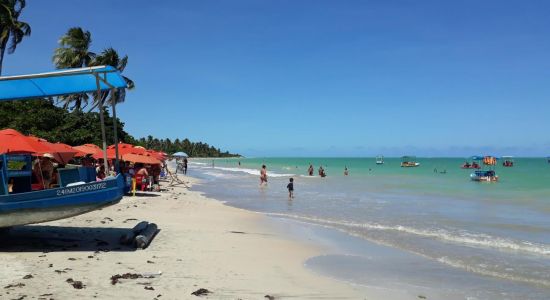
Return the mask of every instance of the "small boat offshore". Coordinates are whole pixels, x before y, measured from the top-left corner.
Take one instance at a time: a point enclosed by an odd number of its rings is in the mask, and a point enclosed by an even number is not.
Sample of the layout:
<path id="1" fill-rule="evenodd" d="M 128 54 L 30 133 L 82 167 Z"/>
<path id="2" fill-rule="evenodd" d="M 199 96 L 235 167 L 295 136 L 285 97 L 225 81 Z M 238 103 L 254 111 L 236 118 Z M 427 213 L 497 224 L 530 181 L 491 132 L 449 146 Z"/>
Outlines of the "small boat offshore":
<path id="1" fill-rule="evenodd" d="M 402 158 L 401 167 L 417 167 L 421 164 L 420 163 L 416 161 L 416 157 L 414 156 L 403 156 Z"/>
<path id="2" fill-rule="evenodd" d="M 499 178 L 494 169 L 497 163 L 497 158 L 492 156 L 485 156 L 482 161 L 484 166 L 487 170 L 478 170 L 473 173 L 470 174 L 470 178 L 472 181 L 483 182 L 496 182 L 500 179 Z"/>

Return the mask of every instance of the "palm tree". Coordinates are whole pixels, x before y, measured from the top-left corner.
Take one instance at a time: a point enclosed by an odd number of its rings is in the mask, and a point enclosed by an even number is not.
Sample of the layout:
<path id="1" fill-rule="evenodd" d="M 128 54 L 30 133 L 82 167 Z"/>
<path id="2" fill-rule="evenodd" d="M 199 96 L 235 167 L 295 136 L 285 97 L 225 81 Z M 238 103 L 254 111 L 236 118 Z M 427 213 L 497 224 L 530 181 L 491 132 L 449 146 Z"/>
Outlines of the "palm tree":
<path id="1" fill-rule="evenodd" d="M 93 94 L 94 100 L 94 104 L 91 110 L 99 106 L 100 115 L 102 117 L 104 104 L 110 104 L 112 107 L 113 118 L 114 134 L 115 143 L 118 143 L 117 130 L 116 104 L 119 103 L 124 102 L 126 93 L 125 88 L 120 88 L 101 92 L 99 94 Z M 121 60 L 116 50 L 111 47 L 103 50 L 100 54 L 96 56 L 90 65 L 95 66 L 106 65 L 114 67 L 121 73 L 124 71 L 128 61 L 128 56 L 124 56 Z M 133 81 L 127 77 L 123 76 L 128 89 L 133 89 L 135 86 Z M 115 148 L 116 155 L 118 158 L 118 148 Z M 118 163 L 114 165 L 118 169 Z M 111 96 L 107 102 L 107 99 L 109 95 Z M 105 130 L 102 126 L 102 132 Z"/>
<path id="2" fill-rule="evenodd" d="M 89 66 L 97 55 L 89 50 L 92 42 L 90 31 L 85 31 L 79 27 L 74 27 L 69 29 L 67 33 L 60 38 L 59 43 L 60 47 L 55 49 L 53 57 L 53 61 L 57 69 L 72 68 L 79 68 Z M 60 101 L 64 102 L 63 108 L 68 109 L 70 104 L 73 103 L 72 109 L 76 111 L 81 111 L 82 108 L 86 106 L 89 98 L 87 94 L 76 94 L 72 95 L 59 97 Z"/>
<path id="3" fill-rule="evenodd" d="M 30 36 L 31 32 L 30 25 L 24 22 L 18 20 L 19 16 L 26 5 L 26 0 L 0 0 L 0 76 L 1 74 L 4 56 L 6 49 L 8 50 L 8 54 L 14 53 L 18 44 L 21 43 L 25 36 Z"/>
<path id="4" fill-rule="evenodd" d="M 126 55 L 121 59 L 117 51 L 111 47 L 106 49 L 105 49 L 98 55 L 95 58 L 90 65 L 93 66 L 99 66 L 101 65 L 112 66 L 118 70 L 121 74 L 124 70 L 128 62 L 128 56 Z M 114 94 L 110 94 L 114 91 L 108 91 L 101 94 L 101 99 L 99 99 L 95 93 L 94 95 L 94 104 L 91 110 L 97 107 L 101 104 L 105 105 L 105 104 L 109 105 L 121 103 L 125 101 L 125 89 L 123 88 L 121 89 L 115 90 Z M 122 76 L 127 84 L 127 89 L 131 90 L 135 88 L 134 82 L 129 78 L 125 76 Z M 111 96 L 106 104 L 106 101 L 109 95 Z"/>

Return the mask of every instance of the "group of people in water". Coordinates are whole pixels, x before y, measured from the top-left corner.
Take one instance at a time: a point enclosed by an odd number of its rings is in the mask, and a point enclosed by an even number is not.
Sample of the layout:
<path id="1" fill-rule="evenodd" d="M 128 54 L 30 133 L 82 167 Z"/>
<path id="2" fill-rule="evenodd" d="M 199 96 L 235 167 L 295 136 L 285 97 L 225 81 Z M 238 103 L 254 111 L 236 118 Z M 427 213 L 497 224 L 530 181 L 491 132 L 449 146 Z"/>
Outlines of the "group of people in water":
<path id="1" fill-rule="evenodd" d="M 267 169 L 266 165 L 264 164 L 263 164 L 260 170 L 260 187 L 267 185 L 268 180 Z M 294 198 L 294 180 L 293 178 L 289 178 L 289 184 L 288 182 L 287 187 L 289 194 L 289 198 Z M 318 170 L 318 176 L 322 177 L 323 178 L 327 176 L 327 175 L 323 166 L 320 166 Z M 310 163 L 308 168 L 307 175 L 310 176 L 314 176 L 314 166 Z M 345 166 L 344 171 L 344 176 L 348 176 L 349 174 L 349 170 L 348 170 L 347 166 Z M 237 165 L 241 166 L 240 160 Z"/>
<path id="2" fill-rule="evenodd" d="M 325 171 L 323 167 L 321 165 L 318 170 L 318 175 L 323 178 L 327 176 Z M 308 170 L 308 176 L 313 176 L 314 170 L 314 168 L 312 164 L 310 163 Z M 347 168 L 346 169 L 347 171 Z"/>

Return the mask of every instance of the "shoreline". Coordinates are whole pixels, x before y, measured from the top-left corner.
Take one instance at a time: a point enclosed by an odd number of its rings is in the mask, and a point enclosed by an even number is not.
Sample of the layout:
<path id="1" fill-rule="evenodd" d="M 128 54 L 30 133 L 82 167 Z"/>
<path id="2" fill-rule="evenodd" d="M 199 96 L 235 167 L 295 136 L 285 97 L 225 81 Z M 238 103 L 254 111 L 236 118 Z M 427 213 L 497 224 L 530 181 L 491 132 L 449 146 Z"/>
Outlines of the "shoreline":
<path id="1" fill-rule="evenodd" d="M 236 167 L 230 162 L 221 163 L 214 168 L 199 163 L 191 170 L 198 169 L 192 175 L 204 180 L 205 184 L 196 185 L 193 189 L 203 192 L 207 197 L 223 200 L 227 205 L 244 209 L 263 215 L 288 228 L 285 232 L 299 242 L 309 239 L 330 246 L 322 249 L 322 255 L 306 260 L 306 267 L 316 273 L 349 283 L 365 286 L 368 290 L 387 289 L 399 299 L 409 299 L 424 296 L 430 299 L 547 299 L 548 285 L 535 280 L 545 277 L 543 254 L 539 259 L 529 252 L 510 250 L 508 245 L 521 247 L 524 239 L 544 244 L 546 239 L 542 234 L 524 237 L 522 227 L 505 227 L 506 231 L 496 233 L 490 222 L 502 222 L 512 205 L 501 201 L 496 206 L 490 197 L 483 199 L 445 197 L 444 191 L 436 190 L 437 197 L 425 197 L 423 192 L 414 197 L 415 192 L 404 194 L 394 192 L 395 190 L 409 192 L 406 184 L 417 183 L 417 174 L 404 176 L 400 169 L 385 176 L 381 168 L 379 176 L 355 177 L 334 176 L 323 180 L 315 178 L 299 181 L 297 201 L 287 201 L 285 186 L 289 177 L 297 177 L 310 160 L 280 160 L 275 158 L 267 163 L 276 176 L 272 176 L 269 187 L 257 190 L 257 170 L 252 167 L 264 161 L 244 160 L 242 166 Z M 454 221 L 463 222 L 483 213 L 477 209 L 483 206 L 493 206 L 502 213 L 495 216 L 490 214 L 482 221 L 471 220 L 468 226 L 446 226 Z M 446 182 L 455 178 L 434 176 L 428 169 L 426 177 L 434 178 L 431 182 Z M 388 185 L 394 173 L 404 181 Z M 305 227 L 310 229 L 304 234 L 295 234 Z M 285 174 L 295 169 L 294 164 L 300 165 L 293 174 Z M 528 212 L 532 207 L 525 205 L 520 207 Z M 463 208 L 465 213 L 457 214 Z M 538 220 L 530 218 L 533 224 Z M 485 189 L 493 186 L 480 186 Z M 531 265 L 540 262 L 539 266 Z"/>
<path id="2" fill-rule="evenodd" d="M 0 297 L 13 298 L 61 299 L 77 297 L 87 299 L 101 298 L 168 299 L 197 299 L 192 293 L 201 287 L 213 292 L 207 298 L 218 299 L 262 299 L 267 295 L 280 299 L 284 298 L 329 299 L 373 299 L 367 296 L 367 288 L 319 275 L 305 267 L 305 261 L 313 257 L 325 254 L 317 245 L 308 241 L 300 242 L 282 234 L 267 222 L 266 216 L 226 205 L 222 201 L 205 197 L 196 191 L 190 191 L 181 186 L 159 193 L 147 193 L 147 196 L 125 197 L 119 204 L 86 214 L 67 219 L 47 223 L 13 228 L 4 238 L 9 238 L 12 243 L 1 247 L 0 259 L 5 267 L 0 282 L 4 288 L 0 293 Z M 117 245 L 121 232 L 143 220 L 156 223 L 160 230 L 150 246 L 144 250 L 127 249 Z M 117 274 L 132 273 L 142 274 L 159 271 L 163 274 L 154 278 L 123 279 L 116 285 L 111 284 L 110 277 Z M 68 281 L 81 281 L 85 288 L 75 289 Z M 185 176 L 185 180 L 191 184 L 198 183 L 197 179 Z"/>

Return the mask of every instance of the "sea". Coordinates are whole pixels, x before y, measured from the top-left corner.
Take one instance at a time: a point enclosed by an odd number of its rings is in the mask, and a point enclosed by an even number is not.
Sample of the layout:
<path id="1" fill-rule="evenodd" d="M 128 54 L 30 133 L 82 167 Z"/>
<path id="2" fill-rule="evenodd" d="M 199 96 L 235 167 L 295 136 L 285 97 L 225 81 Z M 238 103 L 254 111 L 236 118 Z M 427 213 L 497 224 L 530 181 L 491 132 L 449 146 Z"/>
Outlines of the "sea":
<path id="1" fill-rule="evenodd" d="M 355 284 L 390 291 L 406 291 L 412 295 L 434 299 L 550 299 L 550 165 L 545 158 L 514 158 L 514 167 L 502 167 L 500 160 L 495 168 L 499 182 L 475 182 L 470 179 L 471 170 L 461 168 L 465 158 L 416 158 L 420 165 L 412 168 L 400 167 L 401 158 L 385 158 L 383 165 L 378 165 L 374 157 L 359 158 L 265 158 L 191 159 L 188 174 L 202 179 L 202 183 L 192 187 L 208 196 L 223 201 L 228 205 L 267 215 L 292 234 L 315 240 L 331 249 L 324 255 L 310 258 L 304 263 L 311 271 Z M 317 171 L 320 165 L 326 170 L 327 177 L 307 176 L 307 170 L 311 163 Z M 259 171 L 265 163 L 268 171 L 268 185 L 260 188 Z M 290 177 L 294 179 L 294 199 L 289 199 L 286 187 Z M 346 166 L 350 173 L 344 176 Z"/>

